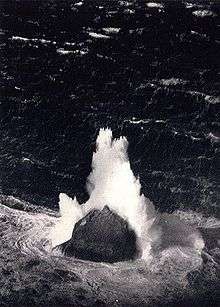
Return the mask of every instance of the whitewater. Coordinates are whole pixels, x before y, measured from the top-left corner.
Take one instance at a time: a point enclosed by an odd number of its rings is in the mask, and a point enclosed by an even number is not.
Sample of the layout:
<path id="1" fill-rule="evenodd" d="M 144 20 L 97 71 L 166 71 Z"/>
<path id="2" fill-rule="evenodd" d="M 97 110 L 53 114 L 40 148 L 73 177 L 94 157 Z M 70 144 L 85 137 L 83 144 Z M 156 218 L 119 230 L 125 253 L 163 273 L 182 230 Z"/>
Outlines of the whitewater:
<path id="1" fill-rule="evenodd" d="M 67 290 L 66 296 L 70 302 L 76 299 L 76 289 L 80 288 L 86 297 L 87 304 L 97 304 L 97 298 L 105 303 L 115 305 L 126 302 L 130 304 L 136 303 L 143 304 L 149 304 L 153 301 L 170 300 L 175 296 L 180 297 L 202 293 L 205 288 L 202 284 L 195 289 L 189 281 L 189 274 L 198 271 L 199 277 L 209 283 L 211 277 L 217 285 L 219 264 L 213 253 L 205 248 L 206 243 L 200 231 L 219 230 L 220 222 L 217 218 L 208 218 L 192 211 L 176 211 L 171 214 L 162 214 L 156 211 L 152 202 L 142 194 L 140 180 L 134 176 L 127 153 L 128 143 L 126 138 L 113 139 L 111 129 L 101 129 L 97 138 L 96 147 L 92 161 L 92 170 L 87 180 L 89 200 L 80 206 L 76 198 L 72 199 L 62 192 L 59 197 L 59 212 L 30 204 L 12 197 L 1 196 L 0 218 L 1 222 L 0 240 L 3 259 L 2 266 L 11 267 L 15 281 L 8 280 L 6 275 L 2 275 L 2 291 L 5 291 L 9 283 L 13 287 L 19 284 L 20 288 L 32 287 L 36 289 L 42 286 L 42 281 L 50 286 L 51 290 L 50 298 L 53 303 L 54 295 L 62 295 Z M 137 236 L 138 247 L 142 251 L 135 261 L 120 262 L 112 264 L 91 262 L 64 256 L 56 247 L 70 239 L 76 223 L 92 210 L 101 209 L 106 205 L 124 219 Z M 212 267 L 212 272 L 208 271 L 203 261 L 204 255 Z M 17 258 L 16 267 L 13 268 L 15 256 Z M 15 274 L 19 270 L 20 278 Z M 216 245 L 216 250 L 220 249 Z M 170 293 L 167 297 L 166 292 Z"/>
<path id="2" fill-rule="evenodd" d="M 148 258 L 152 239 L 157 237 L 156 231 L 148 233 L 156 217 L 153 205 L 141 192 L 141 187 L 139 179 L 135 178 L 130 166 L 129 160 L 127 156 L 128 141 L 123 137 L 113 140 L 111 129 L 101 129 L 97 138 L 96 145 L 96 150 L 93 155 L 92 166 L 93 170 L 89 176 L 87 182 L 87 187 L 90 197 L 86 203 L 80 206 L 76 199 L 71 199 L 65 194 L 60 194 L 60 210 L 61 218 L 59 222 L 56 226 L 52 235 L 52 243 L 53 247 L 65 242 L 71 238 L 72 232 L 76 223 L 90 211 L 94 209 L 103 209 L 106 205 L 114 212 L 118 214 L 127 221 L 130 226 L 135 232 L 142 252 L 142 256 Z"/>

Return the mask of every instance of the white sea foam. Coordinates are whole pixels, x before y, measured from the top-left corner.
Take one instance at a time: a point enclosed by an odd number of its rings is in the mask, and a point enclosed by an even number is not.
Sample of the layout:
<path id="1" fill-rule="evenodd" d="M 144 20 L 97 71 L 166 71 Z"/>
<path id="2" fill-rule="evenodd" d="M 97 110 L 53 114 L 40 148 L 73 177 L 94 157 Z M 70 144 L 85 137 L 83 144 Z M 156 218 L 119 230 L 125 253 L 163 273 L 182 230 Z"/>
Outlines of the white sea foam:
<path id="1" fill-rule="evenodd" d="M 212 11 L 203 9 L 204 10 L 197 10 L 192 12 L 193 15 L 199 17 L 203 18 L 204 17 L 208 17 L 206 16 L 211 17 L 216 17 L 216 14 L 213 12 Z"/>
<path id="2" fill-rule="evenodd" d="M 78 7 L 83 5 L 83 1 L 81 1 L 76 3 L 75 2 L 74 6 L 78 6 Z"/>
<path id="3" fill-rule="evenodd" d="M 87 33 L 90 35 L 88 36 L 98 39 L 109 39 L 110 37 L 109 36 L 98 33 L 92 32 Z"/>
<path id="4" fill-rule="evenodd" d="M 150 8 L 163 8 L 164 7 L 163 4 L 154 2 L 148 2 L 146 5 Z"/>
<path id="5" fill-rule="evenodd" d="M 44 39 L 36 38 L 29 38 L 18 36 L 12 36 L 11 40 L 15 40 L 29 42 L 33 42 L 45 44 L 50 44 L 48 43 L 56 44 L 56 42 L 54 41 Z"/>
<path id="6" fill-rule="evenodd" d="M 71 50 L 66 50 L 62 48 L 58 48 L 57 50 L 57 54 L 58 53 L 62 55 L 65 55 L 70 54 L 75 52 Z"/>
<path id="7" fill-rule="evenodd" d="M 118 34 L 121 28 L 109 27 L 108 28 L 104 28 L 102 29 L 105 33 L 110 34 Z"/>

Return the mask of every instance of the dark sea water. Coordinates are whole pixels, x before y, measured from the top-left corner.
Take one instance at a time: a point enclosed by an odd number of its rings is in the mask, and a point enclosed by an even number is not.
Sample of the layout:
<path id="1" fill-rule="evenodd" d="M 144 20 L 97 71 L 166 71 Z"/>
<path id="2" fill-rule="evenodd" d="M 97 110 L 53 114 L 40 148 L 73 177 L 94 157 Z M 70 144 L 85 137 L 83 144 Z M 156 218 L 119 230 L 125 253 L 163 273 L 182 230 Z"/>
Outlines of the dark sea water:
<path id="1" fill-rule="evenodd" d="M 220 214 L 219 200 L 220 112 L 220 1 L 151 1 L 71 0 L 0 0 L 0 203 L 0 247 L 0 303 L 4 306 L 144 306 L 219 306 L 220 254 L 219 218 Z M 115 137 L 125 136 L 128 141 L 128 156 L 135 176 L 139 177 L 143 194 L 155 204 L 159 218 L 157 222 L 162 229 L 161 246 L 150 266 L 143 260 L 111 264 L 95 263 L 53 254 L 50 239 L 51 231 L 59 220 L 57 210 L 60 193 L 65 193 L 83 203 L 89 198 L 86 188 L 87 178 L 91 171 L 92 157 L 99 129 L 109 127 Z M 202 255 L 191 245 L 191 229 L 180 223 L 179 218 L 189 223 L 196 240 L 201 243 L 200 231 L 206 245 Z M 190 244 L 183 247 L 184 240 Z"/>
<path id="2" fill-rule="evenodd" d="M 144 194 L 151 199 L 160 210 L 167 211 L 182 207 L 219 215 L 218 159 L 219 155 L 219 48 L 220 44 L 219 25 L 219 13 L 220 7 L 216 1 L 186 3 L 179 1 L 166 1 L 159 7 L 148 7 L 145 1 L 83 1 L 83 3 L 75 1 L 8 1 L 1 0 L 1 63 L 0 138 L 0 186 L 3 194 L 9 194 L 39 204 L 51 207 L 56 207 L 59 192 L 65 192 L 72 196 L 76 195 L 81 202 L 87 198 L 85 187 L 86 178 L 89 173 L 94 142 L 100 127 L 110 127 L 116 136 L 125 135 L 129 141 L 129 157 L 135 174 L 140 176 Z M 96 37 L 93 33 L 105 35 Z"/>

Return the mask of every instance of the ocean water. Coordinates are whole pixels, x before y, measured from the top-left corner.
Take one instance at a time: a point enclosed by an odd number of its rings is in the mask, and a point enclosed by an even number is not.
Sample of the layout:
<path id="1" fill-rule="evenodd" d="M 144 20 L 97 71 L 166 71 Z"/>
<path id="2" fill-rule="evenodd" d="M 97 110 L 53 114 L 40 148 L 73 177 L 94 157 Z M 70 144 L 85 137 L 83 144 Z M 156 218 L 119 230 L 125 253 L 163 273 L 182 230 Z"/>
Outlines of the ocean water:
<path id="1" fill-rule="evenodd" d="M 100 128 L 105 127 L 111 128 L 115 136 L 127 136 L 129 143 L 129 156 L 134 173 L 139 175 L 144 193 L 163 211 L 181 207 L 187 207 L 219 214 L 218 204 L 219 196 L 217 177 L 217 169 L 219 150 L 219 69 L 218 50 L 219 46 L 218 25 L 219 6 L 214 3 L 210 5 L 174 3 L 170 1 L 164 3 L 162 8 L 150 8 L 142 0 L 131 3 L 112 1 L 97 4 L 91 1 L 80 2 L 68 1 L 1 1 L 1 124 L 1 149 L 0 168 L 2 193 L 16 196 L 34 203 L 56 208 L 59 192 L 67 192 L 72 196 L 77 195 L 82 203 L 87 197 L 85 183 L 90 170 L 92 154 L 96 137 Z M 203 10 L 213 11 L 213 16 L 197 17 L 192 13 Z M 93 37 L 91 33 L 103 34 L 109 38 Z"/>
<path id="2" fill-rule="evenodd" d="M 162 1 L 158 4 L 150 1 L 48 1 L 9 1 L 2 0 L 0 4 L 0 55 L 1 59 L 0 136 L 0 188 L 2 231 L 1 241 L 5 248 L 3 253 L 1 302 L 16 304 L 16 298 L 27 300 L 31 298 L 46 305 L 48 292 L 51 304 L 110 304 L 154 304 L 178 302 L 186 298 L 191 305 L 201 302 L 198 297 L 207 305 L 212 293 L 218 293 L 218 263 L 219 193 L 219 146 L 220 142 L 219 111 L 219 15 L 220 7 L 217 1 Z M 160 250 L 152 265 L 153 274 L 142 259 L 134 265 L 130 263 L 110 265 L 87 263 L 50 254 L 51 250 L 50 234 L 59 216 L 59 194 L 64 193 L 81 204 L 89 200 L 87 179 L 92 170 L 92 158 L 100 128 L 112 129 L 113 138 L 126 137 L 128 143 L 127 154 L 131 171 L 140 182 L 140 192 L 152 203 L 158 215 L 163 217 L 158 223 L 176 225 L 174 216 L 196 228 L 215 229 L 216 233 L 207 235 L 214 246 L 205 266 L 201 269 L 202 257 L 193 250 L 177 248 Z M 16 256 L 21 258 L 14 268 L 11 264 Z M 67 290 L 59 286 L 63 280 Z M 27 286 L 32 279 L 34 286 Z M 19 269 L 23 273 L 18 277 Z"/>
<path id="3" fill-rule="evenodd" d="M 220 223 L 219 219 L 212 217 L 207 217 L 194 211 L 186 210 L 176 210 L 172 214 L 156 212 L 153 203 L 142 194 L 140 182 L 132 172 L 126 152 L 128 143 L 125 138 L 113 140 L 111 129 L 102 129 L 99 134 L 96 143 L 96 150 L 93 155 L 92 164 L 92 171 L 88 178 L 89 191 L 90 196 L 88 201 L 81 206 L 76 199 L 72 199 L 62 192 L 59 199 L 60 212 L 31 204 L 20 200 L 12 196 L 1 196 L 0 218 L 1 222 L 0 240 L 1 244 L 1 284 L 0 299 L 2 304 L 8 304 L 14 306 L 34 305 L 41 306 L 49 305 L 56 306 L 141 306 L 201 306 L 210 306 L 210 300 L 215 307 L 219 305 L 219 257 Z M 131 261 L 123 261 L 114 263 L 85 261 L 72 257 L 65 256 L 59 246 L 70 239 L 76 223 L 94 209 L 102 209 L 106 203 L 112 211 L 122 217 L 136 234 L 138 251 L 136 259 Z M 88 238 L 80 237 L 80 243 Z M 111 232 L 115 231 L 114 224 Z"/>

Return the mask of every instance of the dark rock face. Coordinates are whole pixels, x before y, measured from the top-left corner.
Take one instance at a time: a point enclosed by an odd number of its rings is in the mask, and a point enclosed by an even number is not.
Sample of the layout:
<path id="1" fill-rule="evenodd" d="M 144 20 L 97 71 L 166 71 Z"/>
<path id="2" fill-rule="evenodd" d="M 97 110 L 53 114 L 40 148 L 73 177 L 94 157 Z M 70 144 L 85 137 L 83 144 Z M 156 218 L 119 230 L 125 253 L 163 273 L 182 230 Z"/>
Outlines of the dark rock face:
<path id="1" fill-rule="evenodd" d="M 205 243 L 205 246 L 208 250 L 216 248 L 220 246 L 220 229 L 219 227 L 207 228 L 201 228 L 203 227 L 199 228 L 199 229 L 201 233 Z"/>
<path id="2" fill-rule="evenodd" d="M 95 210 L 90 212 L 75 225 L 71 239 L 61 245 L 63 251 L 65 255 L 98 262 L 114 262 L 134 259 L 137 253 L 136 242 L 136 237 L 134 231 L 130 230 L 127 222 L 118 215 L 110 210 L 106 205 L 102 210 Z"/>

